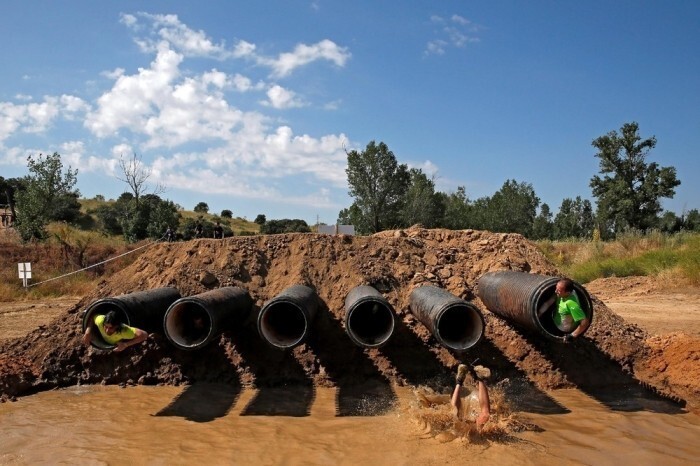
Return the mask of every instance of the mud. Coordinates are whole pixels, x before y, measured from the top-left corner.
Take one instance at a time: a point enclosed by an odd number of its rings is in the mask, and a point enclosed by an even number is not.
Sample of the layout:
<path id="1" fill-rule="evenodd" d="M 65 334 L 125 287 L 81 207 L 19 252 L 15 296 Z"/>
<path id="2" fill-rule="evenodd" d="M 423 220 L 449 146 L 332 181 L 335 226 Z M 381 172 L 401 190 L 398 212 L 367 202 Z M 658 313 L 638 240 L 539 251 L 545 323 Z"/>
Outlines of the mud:
<path id="1" fill-rule="evenodd" d="M 697 374 L 700 339 L 690 336 L 651 337 L 645 330 L 613 313 L 593 292 L 595 319 L 585 338 L 570 345 L 549 342 L 512 326 L 487 311 L 475 294 L 478 278 L 487 271 L 514 270 L 557 276 L 560 272 L 527 240 L 518 234 L 497 234 L 481 231 L 428 230 L 416 227 L 363 237 L 298 234 L 233 238 L 156 244 L 53 321 L 23 337 L 5 342 L 0 347 L 0 396 L 5 399 L 52 388 L 79 384 L 172 385 L 211 382 L 248 386 L 349 387 L 371 380 L 382 386 L 420 384 L 441 389 L 452 384 L 454 369 L 459 362 L 478 360 L 492 369 L 495 379 L 521 380 L 529 393 L 546 401 L 545 390 L 576 387 L 606 403 L 600 389 L 644 390 L 685 403 L 694 411 L 700 404 L 700 378 Z M 109 353 L 83 347 L 80 341 L 80 311 L 98 298 L 164 286 L 176 286 L 184 297 L 222 286 L 246 287 L 255 301 L 253 316 L 240 328 L 225 332 L 217 342 L 195 353 L 174 349 L 162 335 L 155 334 L 144 344 L 121 353 Z M 439 346 L 429 333 L 408 311 L 408 298 L 412 288 L 432 283 L 476 304 L 484 314 L 486 328 L 484 340 L 464 354 L 455 354 Z M 253 320 L 264 303 L 294 283 L 315 287 L 321 303 L 308 341 L 288 353 L 268 346 L 258 337 Z M 370 284 L 383 293 L 397 312 L 397 329 L 388 344 L 380 349 L 363 350 L 353 345 L 342 329 L 345 296 L 354 286 Z M 687 366 L 680 366 L 676 352 L 689 355 Z"/>

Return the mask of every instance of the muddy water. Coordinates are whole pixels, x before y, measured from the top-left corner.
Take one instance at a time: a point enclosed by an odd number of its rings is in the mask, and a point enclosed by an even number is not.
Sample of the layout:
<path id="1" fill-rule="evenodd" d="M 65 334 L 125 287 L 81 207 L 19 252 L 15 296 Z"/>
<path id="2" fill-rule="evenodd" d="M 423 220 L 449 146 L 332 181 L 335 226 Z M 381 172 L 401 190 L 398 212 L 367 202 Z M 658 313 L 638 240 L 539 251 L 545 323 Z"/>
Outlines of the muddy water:
<path id="1" fill-rule="evenodd" d="M 414 393 L 406 388 L 395 389 L 395 407 L 358 396 L 344 399 L 335 389 L 289 388 L 261 391 L 236 389 L 219 385 L 196 385 L 191 387 L 79 387 L 42 393 L 0 405 L 0 464 L 317 464 L 472 464 L 489 462 L 493 464 L 693 464 L 700 455 L 700 417 L 687 413 L 664 414 L 656 410 L 621 410 L 610 404 L 605 405 L 576 390 L 558 391 L 548 395 L 563 408 L 559 414 L 516 413 L 522 421 L 537 425 L 538 429 L 492 438 L 458 438 L 452 441 L 427 429 L 416 418 Z"/>

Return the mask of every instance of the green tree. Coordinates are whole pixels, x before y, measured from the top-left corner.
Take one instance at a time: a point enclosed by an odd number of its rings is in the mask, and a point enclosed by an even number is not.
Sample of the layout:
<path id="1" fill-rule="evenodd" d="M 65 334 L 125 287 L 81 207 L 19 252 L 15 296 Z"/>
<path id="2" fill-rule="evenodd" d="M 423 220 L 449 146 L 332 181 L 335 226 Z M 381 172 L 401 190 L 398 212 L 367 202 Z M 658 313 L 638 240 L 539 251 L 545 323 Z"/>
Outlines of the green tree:
<path id="1" fill-rule="evenodd" d="M 696 209 L 692 209 L 686 213 L 683 217 L 683 228 L 687 230 L 694 231 L 700 231 L 700 212 Z"/>
<path id="2" fill-rule="evenodd" d="M 674 212 L 669 211 L 665 211 L 659 219 L 659 229 L 666 233 L 677 233 L 682 229 L 683 225 L 683 219 L 675 214 Z"/>
<path id="3" fill-rule="evenodd" d="M 421 224 L 427 228 L 433 228 L 440 225 L 444 212 L 445 207 L 441 197 L 436 195 L 434 181 L 430 179 L 419 169 L 413 169 L 409 170 L 410 182 L 402 203 L 403 207 L 401 214 L 403 226 L 408 226 L 416 224 Z"/>
<path id="4" fill-rule="evenodd" d="M 395 156 L 383 142 L 377 144 L 372 140 L 361 153 L 355 150 L 348 152 L 348 166 L 346 170 L 349 187 L 349 195 L 355 200 L 346 213 L 348 218 L 359 233 L 373 233 L 400 225 L 400 214 L 402 210 L 404 197 L 410 182 L 410 176 L 406 165 L 397 163 Z"/>
<path id="5" fill-rule="evenodd" d="M 589 200 L 583 200 L 578 195 L 575 200 L 568 198 L 563 200 L 558 212 L 554 219 L 553 226 L 555 239 L 574 238 L 592 238 L 593 231 L 595 223 L 592 205 Z"/>
<path id="6" fill-rule="evenodd" d="M 439 193 L 443 198 L 441 202 L 444 206 L 444 210 L 443 219 L 441 223 L 445 228 L 454 229 L 460 229 L 475 228 L 471 218 L 472 206 L 466 194 L 465 186 L 459 186 L 455 192 L 448 194 Z"/>
<path id="7" fill-rule="evenodd" d="M 261 226 L 261 233 L 266 234 L 274 234 L 285 233 L 300 232 L 307 233 L 311 231 L 309 226 L 304 220 L 298 219 L 281 219 L 279 220 L 270 220 Z"/>
<path id="8" fill-rule="evenodd" d="M 194 208 L 194 212 L 201 213 L 208 213 L 209 209 L 209 207 L 207 203 L 203 202 L 199 202 Z"/>
<path id="9" fill-rule="evenodd" d="M 594 140 L 592 144 L 597 150 L 595 157 L 599 158 L 600 174 L 593 177 L 590 182 L 593 194 L 597 198 L 599 222 L 616 233 L 629 228 L 643 230 L 654 226 L 662 209 L 660 203 L 660 198 L 672 198 L 675 194 L 675 187 L 681 184 L 676 177 L 676 169 L 672 167 L 661 167 L 655 162 L 647 163 L 645 159 L 650 151 L 657 145 L 655 137 L 642 140 L 638 133 L 639 128 L 636 122 L 623 124 L 619 135 L 615 130 Z"/>
<path id="10" fill-rule="evenodd" d="M 60 155 L 57 152 L 53 154 L 44 156 L 40 154 L 36 159 L 31 156 L 28 157 L 28 168 L 30 173 L 25 179 L 26 189 L 16 193 L 17 209 L 17 229 L 24 242 L 34 238 L 41 239 L 46 237 L 45 225 L 52 220 L 69 220 L 75 218 L 79 213 L 79 205 L 76 201 L 80 194 L 74 187 L 77 181 L 78 170 L 71 170 L 70 166 L 64 171 Z"/>
<path id="11" fill-rule="evenodd" d="M 223 209 L 225 210 L 222 210 L 220 215 L 222 218 L 226 218 L 231 219 L 232 217 L 232 211 L 228 209 Z"/>
<path id="12" fill-rule="evenodd" d="M 15 207 L 16 201 L 16 193 L 22 190 L 26 189 L 26 180 L 23 178 L 12 178 L 6 179 L 0 176 L 0 202 L 7 205 L 13 218 L 16 218 L 16 211 Z"/>
<path id="13" fill-rule="evenodd" d="M 552 214 L 550 207 L 545 203 L 543 203 L 540 208 L 540 212 L 534 220 L 532 235 L 532 239 L 540 240 L 553 239 L 554 235 L 553 227 Z"/>
<path id="14" fill-rule="evenodd" d="M 485 229 L 495 232 L 519 233 L 527 237 L 531 236 L 534 222 L 540 200 L 536 195 L 531 184 L 524 182 L 520 183 L 513 180 L 507 180 L 500 189 L 493 196 L 482 203 L 478 203 L 478 207 L 485 209 L 476 216 Z"/>
<path id="15" fill-rule="evenodd" d="M 258 214 L 255 219 L 254 222 L 254 223 L 262 226 L 263 225 L 266 223 L 266 216 L 263 214 Z"/>

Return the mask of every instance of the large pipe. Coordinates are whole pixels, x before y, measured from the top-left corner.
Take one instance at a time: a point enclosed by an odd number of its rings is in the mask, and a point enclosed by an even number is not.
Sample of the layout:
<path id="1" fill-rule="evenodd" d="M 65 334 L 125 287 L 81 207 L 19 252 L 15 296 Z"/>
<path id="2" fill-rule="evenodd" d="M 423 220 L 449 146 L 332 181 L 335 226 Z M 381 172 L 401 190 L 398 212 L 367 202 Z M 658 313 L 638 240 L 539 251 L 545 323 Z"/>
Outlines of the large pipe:
<path id="1" fill-rule="evenodd" d="M 166 312 L 163 319 L 163 327 L 167 338 L 177 348 L 185 350 L 192 350 L 203 348 L 227 329 L 243 323 L 250 313 L 252 306 L 252 299 L 246 290 L 238 287 L 223 287 L 196 295 L 182 298 L 173 303 Z"/>
<path id="2" fill-rule="evenodd" d="M 443 289 L 434 286 L 426 285 L 414 289 L 409 298 L 409 306 L 412 314 L 428 328 L 442 346 L 457 351 L 467 350 L 479 342 L 483 335 L 485 325 L 482 314 L 477 307 L 470 303 L 455 296 Z"/>
<path id="3" fill-rule="evenodd" d="M 538 311 L 542 305 L 555 295 L 556 285 L 560 278 L 514 271 L 488 272 L 478 279 L 478 291 L 479 297 L 489 311 L 507 320 L 552 339 L 562 339 L 565 334 L 556 327 L 549 311 L 540 318 Z M 581 306 L 588 318 L 592 321 L 593 315 L 593 308 L 590 296 L 586 290 L 579 284 L 574 281 L 574 290 Z"/>
<path id="4" fill-rule="evenodd" d="M 318 306 L 318 299 L 316 293 L 312 288 L 302 285 L 293 285 L 284 290 L 265 304 L 258 315 L 257 323 L 259 335 L 272 346 L 282 349 L 293 348 L 302 342 L 309 332 L 311 323 L 316 313 Z"/>
<path id="5" fill-rule="evenodd" d="M 94 317 L 98 315 L 104 315 L 113 310 L 119 314 L 123 323 L 143 330 L 149 333 L 154 332 L 162 332 L 163 317 L 168 307 L 180 297 L 179 291 L 172 287 L 160 288 L 100 299 L 89 305 L 83 315 L 82 324 L 83 334 L 88 326 L 93 326 L 91 344 L 95 347 L 101 349 L 111 349 L 115 346 L 104 341 L 94 323 Z"/>
<path id="6" fill-rule="evenodd" d="M 347 295 L 345 301 L 345 330 L 349 337 L 356 345 L 366 348 L 377 348 L 386 343 L 393 333 L 395 324 L 393 308 L 380 292 L 370 286 L 363 285 L 353 288 Z"/>

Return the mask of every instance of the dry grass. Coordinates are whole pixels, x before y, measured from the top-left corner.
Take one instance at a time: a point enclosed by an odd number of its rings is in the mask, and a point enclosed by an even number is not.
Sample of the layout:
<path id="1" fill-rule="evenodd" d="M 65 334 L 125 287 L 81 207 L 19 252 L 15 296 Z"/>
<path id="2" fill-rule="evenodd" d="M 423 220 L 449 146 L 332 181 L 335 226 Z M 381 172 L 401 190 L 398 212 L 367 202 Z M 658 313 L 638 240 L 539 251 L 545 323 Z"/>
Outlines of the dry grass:
<path id="1" fill-rule="evenodd" d="M 583 283 L 599 278 L 614 276 L 622 276 L 643 275 L 654 276 L 670 287 L 685 286 L 700 286 L 700 234 L 685 232 L 671 235 L 655 231 L 644 235 L 636 233 L 622 235 L 616 240 L 607 242 L 595 241 L 568 241 L 556 242 L 546 241 L 538 243 L 543 253 L 561 269 L 563 273 Z"/>

